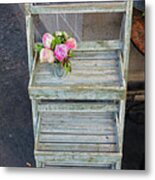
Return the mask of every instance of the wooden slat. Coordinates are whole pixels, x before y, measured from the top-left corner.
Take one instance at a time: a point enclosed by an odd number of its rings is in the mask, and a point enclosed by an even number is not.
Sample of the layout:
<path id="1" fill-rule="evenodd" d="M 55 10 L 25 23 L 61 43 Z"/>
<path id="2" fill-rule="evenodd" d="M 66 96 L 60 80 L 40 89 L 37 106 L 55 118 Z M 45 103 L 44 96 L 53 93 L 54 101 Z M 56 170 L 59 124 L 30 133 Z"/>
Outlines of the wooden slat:
<path id="1" fill-rule="evenodd" d="M 40 160 L 49 161 L 47 160 L 53 161 L 53 162 L 56 166 L 56 163 L 61 162 L 61 163 L 65 162 L 65 163 L 69 162 L 74 164 L 75 163 L 80 163 L 82 164 L 88 162 L 91 164 L 91 162 L 94 163 L 96 162 L 96 166 L 99 162 L 100 163 L 114 162 L 121 159 L 122 154 L 117 152 L 117 153 L 99 152 L 89 152 L 91 153 L 85 152 L 67 152 L 49 151 L 37 151 L 37 150 L 34 152 L 36 156 L 40 156 Z"/>
<path id="2" fill-rule="evenodd" d="M 124 99 L 125 97 L 125 93 L 124 89 L 120 88 L 121 89 L 110 89 L 109 87 L 106 89 L 96 85 L 96 89 L 97 88 L 99 89 L 94 90 L 94 88 L 90 86 L 80 87 L 76 86 L 75 85 L 73 89 L 69 90 L 61 88 L 61 90 L 57 89 L 52 89 L 46 86 L 44 87 L 29 87 L 29 94 L 31 99 L 35 98 L 36 99 L 43 99 L 60 100 L 64 99 L 64 100 L 68 99 L 75 100 L 80 100 L 84 99 L 89 100 L 105 100 L 109 99 L 113 100 L 118 99 Z"/>
<path id="3" fill-rule="evenodd" d="M 33 20 L 31 14 L 27 14 L 26 17 L 26 26 L 27 40 L 27 44 L 28 58 L 28 62 L 29 74 L 31 75 L 33 63 L 33 53 L 34 37 L 34 33 Z"/>
<path id="4" fill-rule="evenodd" d="M 110 59 L 108 60 L 113 59 L 115 59 L 117 56 L 117 52 L 115 51 L 111 51 L 113 50 L 109 51 L 108 50 L 106 51 L 107 50 L 103 51 L 98 51 L 97 53 L 93 51 L 82 51 L 78 50 L 77 52 L 76 50 L 74 51 L 75 57 L 70 60 L 78 59 L 76 60 L 82 60 L 80 59 L 85 60 L 95 60 L 100 59 L 105 60 Z"/>
<path id="5" fill-rule="evenodd" d="M 121 154 L 118 153 L 113 156 L 109 156 L 109 153 L 105 154 L 105 153 L 83 153 L 76 153 L 78 152 L 68 153 L 69 152 L 63 153 L 58 152 L 46 153 L 49 155 L 47 156 L 38 155 L 41 153 L 36 151 L 35 153 L 38 158 L 42 163 L 42 167 L 52 167 L 50 166 L 59 167 L 100 167 L 104 169 L 114 168 L 111 166 L 115 166 L 115 163 L 121 159 Z"/>
<path id="6" fill-rule="evenodd" d="M 62 149 L 65 151 L 71 151 L 71 150 L 75 152 L 98 152 L 96 151 L 101 152 L 116 152 L 116 144 L 77 144 L 61 143 L 40 143 L 39 142 L 37 150 L 38 149 L 40 151 L 62 151 Z"/>
<path id="7" fill-rule="evenodd" d="M 43 102 L 38 105 L 38 111 L 43 112 L 43 111 L 56 112 L 74 112 L 81 112 L 79 113 L 86 112 L 99 112 L 114 111 L 118 111 L 118 106 L 112 102 L 103 102 L 99 103 L 83 102 L 72 103 L 58 102 Z"/>
<path id="8" fill-rule="evenodd" d="M 133 6 L 133 0 L 128 0 L 127 2 L 127 6 L 125 20 L 124 35 L 124 40 L 123 38 L 124 42 L 123 53 L 124 63 L 125 71 L 124 69 L 125 79 L 127 82 L 128 74 L 129 61 L 130 45 L 131 29 L 132 24 L 132 20 Z"/>
<path id="9" fill-rule="evenodd" d="M 100 135 L 102 136 L 96 135 L 76 135 L 70 134 L 72 135 L 64 134 L 66 135 L 60 134 L 49 134 L 41 133 L 40 136 L 40 142 L 56 142 L 73 143 L 106 143 L 108 138 L 108 142 L 111 143 L 116 143 L 116 139 L 115 135 L 106 135 L 108 136 Z"/>
<path id="10" fill-rule="evenodd" d="M 114 119 L 116 113 L 105 112 L 107 113 L 99 112 L 93 113 L 85 112 L 79 113 L 81 112 L 71 112 L 73 113 L 67 112 L 66 113 L 60 112 L 55 113 L 49 112 L 40 113 L 40 127 L 38 135 L 38 139 L 36 149 L 38 151 L 86 151 L 90 152 L 94 151 L 98 152 L 102 151 L 103 152 L 116 152 L 118 149 L 117 145 L 118 139 L 117 141 L 116 127 L 116 123 Z M 79 106 L 80 108 L 80 103 Z"/>
<path id="11" fill-rule="evenodd" d="M 91 122 L 87 123 L 82 123 L 82 118 L 81 121 L 73 122 L 62 121 L 49 124 L 45 124 L 41 125 L 41 133 L 46 134 L 50 133 L 57 134 L 62 134 L 62 136 L 67 134 L 86 135 L 93 135 L 93 134 L 97 135 L 110 134 L 114 134 L 114 127 L 115 129 L 114 123 L 109 122 L 99 123 L 94 122 L 96 123 Z M 52 121 L 52 118 L 51 119 Z"/>
<path id="12" fill-rule="evenodd" d="M 51 121 L 45 121 L 41 117 L 41 124 L 39 140 L 41 142 L 68 142 L 75 143 L 76 141 L 80 143 L 92 143 L 90 142 L 97 143 L 116 143 L 117 138 L 115 132 L 116 134 L 116 124 L 114 120 L 105 120 L 94 118 L 93 120 L 89 120 L 89 117 L 83 119 L 81 115 L 76 121 L 69 117 L 65 117 L 65 114 L 63 120 L 58 117 L 52 117 L 52 113 L 50 113 L 50 115 Z"/>
<path id="13" fill-rule="evenodd" d="M 115 54 L 112 50 L 111 58 L 107 59 L 103 58 L 103 59 L 92 60 L 94 59 L 88 60 L 88 57 L 92 56 L 85 52 L 80 54 L 86 54 L 84 55 L 87 56 L 87 60 L 82 60 L 84 59 L 81 55 L 80 60 L 76 59 L 72 60 L 72 70 L 71 74 L 66 76 L 61 79 L 56 78 L 53 74 L 53 70 L 54 66 L 46 64 L 37 63 L 34 73 L 32 82 L 29 86 L 29 92 L 31 97 L 35 96 L 35 98 L 40 99 L 42 98 L 49 99 L 47 98 L 56 99 L 106 99 L 110 98 L 115 99 L 124 98 L 124 84 L 121 83 L 123 79 L 121 75 L 121 69 L 119 63 L 118 55 L 117 53 L 114 60 L 112 57 Z M 107 52 L 103 55 L 107 56 Z"/>
<path id="14" fill-rule="evenodd" d="M 56 164 L 51 161 L 47 161 L 44 166 L 46 168 L 54 167 L 58 167 L 69 168 L 67 167 L 71 168 L 69 167 L 74 168 L 79 168 L 77 167 L 82 168 L 101 168 L 102 170 L 106 170 L 113 169 L 111 168 L 115 165 L 111 164 L 109 164 L 99 163 L 101 164 L 97 163 L 99 164 L 93 163 L 88 163 L 90 162 L 84 163 L 74 163 L 76 162 L 72 163 L 65 163 L 67 162 L 63 163 L 56 163 Z"/>
<path id="15" fill-rule="evenodd" d="M 115 120 L 115 115 L 116 113 L 114 109 L 114 112 L 106 112 L 105 114 L 103 110 L 103 112 L 99 112 L 95 113 L 93 111 L 87 112 L 71 112 L 65 113 L 65 118 L 69 120 L 70 119 L 72 121 L 77 121 L 78 118 L 82 118 L 83 120 L 84 121 L 89 119 L 90 122 L 94 120 L 95 119 L 97 119 L 97 121 L 113 121 L 114 118 Z M 63 120 L 64 118 L 64 112 L 59 112 L 58 114 L 58 111 L 56 112 L 45 111 L 41 113 L 41 116 L 43 120 L 44 118 L 43 122 L 48 123 L 52 122 L 51 121 L 51 117 L 55 118 L 56 119 Z M 52 116 L 51 114 L 52 112 Z"/>
<path id="16" fill-rule="evenodd" d="M 112 3 L 105 2 L 102 2 L 98 3 L 70 3 L 60 4 L 55 4 L 49 5 L 51 4 L 45 5 L 32 5 L 31 8 L 31 13 L 34 14 L 54 14 L 69 13 L 73 14 L 78 13 L 108 13 L 125 12 L 126 8 L 126 2 L 110 2 Z"/>
<path id="17" fill-rule="evenodd" d="M 80 43 L 78 43 L 78 47 L 76 51 L 95 51 L 95 52 L 107 50 L 118 50 L 122 49 L 122 42 L 119 40 L 105 40 L 103 41 L 84 41 Z"/>

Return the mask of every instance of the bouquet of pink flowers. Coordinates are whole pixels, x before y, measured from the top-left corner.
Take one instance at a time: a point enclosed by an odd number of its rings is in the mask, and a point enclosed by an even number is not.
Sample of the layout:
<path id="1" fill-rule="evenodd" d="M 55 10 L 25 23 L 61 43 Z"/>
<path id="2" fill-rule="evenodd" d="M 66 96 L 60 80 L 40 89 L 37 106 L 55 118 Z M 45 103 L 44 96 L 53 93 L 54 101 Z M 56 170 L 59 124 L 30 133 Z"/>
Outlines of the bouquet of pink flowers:
<path id="1" fill-rule="evenodd" d="M 42 37 L 42 43 L 36 43 L 34 48 L 37 53 L 39 53 L 39 58 L 41 63 L 61 63 L 65 70 L 67 74 L 70 72 L 71 72 L 71 63 L 69 60 L 69 58 L 74 57 L 73 50 L 75 50 L 77 48 L 77 44 L 75 39 L 71 37 L 65 32 L 57 31 L 58 32 L 54 32 L 52 35 L 49 33 L 45 33 Z"/>

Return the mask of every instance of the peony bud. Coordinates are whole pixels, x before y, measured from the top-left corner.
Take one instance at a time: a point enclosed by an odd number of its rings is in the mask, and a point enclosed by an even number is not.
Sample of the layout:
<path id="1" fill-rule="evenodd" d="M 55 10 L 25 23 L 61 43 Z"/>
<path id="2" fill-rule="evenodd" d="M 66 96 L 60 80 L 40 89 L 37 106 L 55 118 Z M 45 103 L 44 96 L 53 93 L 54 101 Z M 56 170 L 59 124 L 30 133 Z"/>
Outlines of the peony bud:
<path id="1" fill-rule="evenodd" d="M 73 49 L 74 51 L 77 47 L 77 44 L 75 39 L 74 38 L 70 38 L 65 42 L 65 46 L 66 45 L 68 50 Z"/>
<path id="2" fill-rule="evenodd" d="M 43 48 L 40 52 L 40 62 L 43 63 L 48 63 L 46 62 L 50 63 L 53 63 L 55 59 L 54 56 L 53 51 L 46 48 Z"/>
<path id="3" fill-rule="evenodd" d="M 50 50 L 52 42 L 54 38 L 51 34 L 47 33 L 45 33 L 42 38 L 42 41 L 45 48 L 49 48 Z"/>

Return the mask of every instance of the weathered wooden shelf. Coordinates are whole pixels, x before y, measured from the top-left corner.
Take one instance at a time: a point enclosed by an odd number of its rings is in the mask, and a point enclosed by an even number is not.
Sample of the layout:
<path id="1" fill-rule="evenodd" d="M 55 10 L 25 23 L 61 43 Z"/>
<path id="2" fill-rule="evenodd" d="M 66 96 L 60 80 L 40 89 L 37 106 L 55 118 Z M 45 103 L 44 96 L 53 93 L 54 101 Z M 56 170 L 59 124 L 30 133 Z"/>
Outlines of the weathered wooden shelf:
<path id="1" fill-rule="evenodd" d="M 31 79 L 29 85 L 29 93 L 31 98 L 40 99 L 51 99 L 53 100 L 72 99 L 76 100 L 81 99 L 103 100 L 104 99 L 123 99 L 125 95 L 125 86 L 122 69 L 121 64 L 122 66 L 122 59 L 120 59 L 118 51 L 121 43 L 115 41 L 113 42 L 100 43 L 94 42 L 85 42 L 80 46 L 76 52 L 76 57 L 71 60 L 72 66 L 72 73 L 60 79 L 54 76 L 52 65 L 46 64 L 40 64 L 39 61 L 35 60 Z M 106 50 L 107 44 L 111 45 L 112 50 Z M 100 50 L 96 54 L 95 47 Z M 88 44 L 85 47 L 84 44 Z"/>
<path id="2" fill-rule="evenodd" d="M 125 112 L 126 92 L 126 88 L 128 73 L 131 28 L 133 0 L 109 0 L 101 2 L 59 3 L 34 3 L 25 5 L 27 34 L 28 61 L 30 78 L 28 90 L 32 103 L 33 124 L 35 141 L 34 153 L 37 167 L 54 167 L 58 166 L 65 167 L 98 167 L 104 169 L 121 169 L 121 165 L 123 142 L 124 118 Z M 60 79 L 55 77 L 53 71 L 53 65 L 45 64 L 40 64 L 35 55 L 34 61 L 33 59 L 33 50 L 35 39 L 35 30 L 33 22 L 34 16 L 38 14 L 62 14 L 86 13 L 123 13 L 119 39 L 114 40 L 96 41 L 91 41 L 78 43 L 78 47 L 75 58 L 72 58 L 72 73 Z"/>
<path id="3" fill-rule="evenodd" d="M 119 147 L 118 132 L 119 132 L 117 122 L 115 118 L 119 108 L 114 102 L 83 103 L 64 103 L 65 107 L 60 101 L 55 103 L 48 103 L 49 109 L 46 103 L 40 104 L 39 113 L 39 123 L 38 123 L 36 140 L 35 149 L 35 155 L 39 160 L 43 162 L 44 166 L 50 166 L 54 165 L 61 166 L 85 166 L 92 167 L 90 166 L 101 167 L 108 167 L 115 164 L 113 163 L 122 156 L 121 155 Z M 85 107 L 82 112 L 81 104 Z M 58 113 L 57 107 L 60 107 Z M 64 112 L 66 108 L 66 114 Z M 59 105 L 62 104 L 62 107 Z M 44 105 L 46 108 L 43 108 Z M 107 103 L 109 106 L 108 108 Z"/>

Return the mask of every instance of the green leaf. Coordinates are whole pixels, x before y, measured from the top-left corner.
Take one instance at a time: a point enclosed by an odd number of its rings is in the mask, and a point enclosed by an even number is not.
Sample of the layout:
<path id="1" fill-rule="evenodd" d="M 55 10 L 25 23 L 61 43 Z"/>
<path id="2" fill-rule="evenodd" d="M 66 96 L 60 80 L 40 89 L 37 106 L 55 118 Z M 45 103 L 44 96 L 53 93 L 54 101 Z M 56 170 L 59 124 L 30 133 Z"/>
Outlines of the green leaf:
<path id="1" fill-rule="evenodd" d="M 70 57 L 75 57 L 75 54 L 74 53 L 70 53 L 69 56 Z"/>
<path id="2" fill-rule="evenodd" d="M 43 44 L 41 43 L 36 43 L 34 46 L 34 50 L 38 53 L 40 53 L 41 49 L 44 48 Z"/>
<path id="3" fill-rule="evenodd" d="M 55 44 L 61 44 L 61 37 L 57 36 L 55 39 Z"/>
<path id="4" fill-rule="evenodd" d="M 71 64 L 69 60 L 68 62 L 64 64 L 64 68 L 66 72 L 66 74 L 70 73 L 71 71 Z"/>
<path id="5" fill-rule="evenodd" d="M 53 49 L 53 51 L 56 45 L 55 38 L 52 42 L 51 47 Z"/>
<path id="6" fill-rule="evenodd" d="M 75 55 L 71 49 L 69 52 L 69 55 L 67 56 L 71 57 L 75 57 Z"/>

